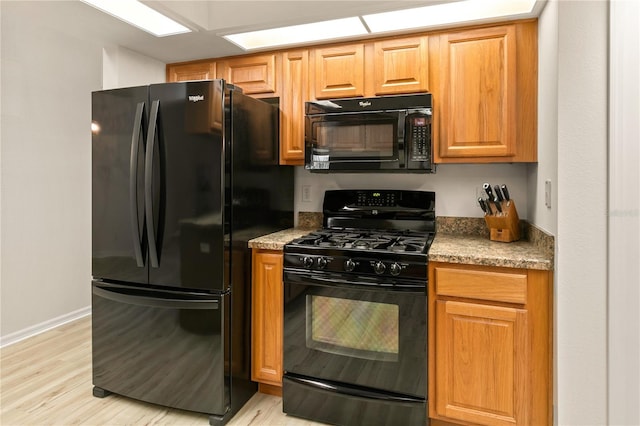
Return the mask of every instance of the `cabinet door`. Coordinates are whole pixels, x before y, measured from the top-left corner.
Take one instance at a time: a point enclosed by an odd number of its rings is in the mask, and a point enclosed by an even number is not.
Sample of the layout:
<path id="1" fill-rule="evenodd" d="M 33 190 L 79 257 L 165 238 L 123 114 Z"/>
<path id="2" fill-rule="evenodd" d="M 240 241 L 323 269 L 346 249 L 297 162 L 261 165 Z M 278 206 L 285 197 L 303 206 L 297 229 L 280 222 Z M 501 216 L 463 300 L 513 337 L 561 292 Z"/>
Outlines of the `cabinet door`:
<path id="1" fill-rule="evenodd" d="M 385 95 L 390 94 L 423 92 L 428 90 L 428 40 L 426 36 L 387 40 L 374 43 L 373 80 L 375 95 Z"/>
<path id="2" fill-rule="evenodd" d="M 277 57 L 275 53 L 269 54 L 255 55 L 233 58 L 218 62 L 218 78 L 221 78 L 242 88 L 244 94 L 251 95 L 260 95 L 256 97 L 277 96 L 278 92 L 276 75 L 277 71 Z"/>
<path id="3" fill-rule="evenodd" d="M 283 259 L 282 252 L 274 251 L 265 251 L 253 250 L 252 309 L 252 380 L 271 385 L 281 386 L 282 374 L 282 338 L 283 316 L 283 285 L 282 281 Z"/>
<path id="4" fill-rule="evenodd" d="M 280 147 L 280 164 L 289 165 L 302 165 L 304 161 L 304 103 L 308 96 L 308 51 L 303 50 L 299 51 L 283 53 L 283 80 L 289 87 L 283 91 L 281 96 Z"/>
<path id="5" fill-rule="evenodd" d="M 197 80 L 204 80 L 215 79 L 216 71 L 216 66 L 214 62 L 203 62 L 199 63 L 181 64 L 167 66 L 167 82 L 175 82 Z"/>
<path id="6" fill-rule="evenodd" d="M 357 44 L 343 45 L 334 47 L 318 48 L 313 51 L 315 82 L 315 91 L 314 95 L 316 99 L 321 99 L 345 97 L 357 97 L 364 96 L 364 44 L 361 43 Z"/>
<path id="7" fill-rule="evenodd" d="M 528 425 L 527 410 L 527 368 L 526 311 L 519 309 L 462 302 L 438 300 L 436 304 L 436 351 L 435 355 L 436 385 L 436 410 L 438 415 L 452 419 L 484 425 Z"/>
<path id="8" fill-rule="evenodd" d="M 439 61 L 440 85 L 440 130 L 438 154 L 440 158 L 457 157 L 511 157 L 515 155 L 516 121 L 516 32 L 514 24 L 454 33 L 445 33 L 440 36 L 440 56 Z"/>

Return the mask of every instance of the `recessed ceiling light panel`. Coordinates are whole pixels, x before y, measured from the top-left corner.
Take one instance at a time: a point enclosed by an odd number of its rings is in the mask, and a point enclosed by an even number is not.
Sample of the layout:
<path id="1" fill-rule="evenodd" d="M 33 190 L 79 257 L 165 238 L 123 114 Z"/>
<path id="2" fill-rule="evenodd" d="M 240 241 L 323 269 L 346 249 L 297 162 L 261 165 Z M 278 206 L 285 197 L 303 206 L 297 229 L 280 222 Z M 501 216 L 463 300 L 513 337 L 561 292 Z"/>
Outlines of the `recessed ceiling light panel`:
<path id="1" fill-rule="evenodd" d="M 358 17 L 347 18 L 278 28 L 233 34 L 223 35 L 224 38 L 246 50 L 305 43 L 322 40 L 330 40 L 353 36 L 365 35 L 369 33 Z"/>
<path id="2" fill-rule="evenodd" d="M 425 28 L 454 23 L 474 21 L 509 16 L 515 17 L 517 15 L 531 13 L 537 0 L 465 0 L 422 7 L 375 14 L 362 16 L 372 33 L 395 31 L 420 28 Z"/>
<path id="3" fill-rule="evenodd" d="M 160 37 L 190 32 L 191 30 L 184 26 L 136 0 L 81 0 L 81 1 L 117 18 L 156 36 Z"/>

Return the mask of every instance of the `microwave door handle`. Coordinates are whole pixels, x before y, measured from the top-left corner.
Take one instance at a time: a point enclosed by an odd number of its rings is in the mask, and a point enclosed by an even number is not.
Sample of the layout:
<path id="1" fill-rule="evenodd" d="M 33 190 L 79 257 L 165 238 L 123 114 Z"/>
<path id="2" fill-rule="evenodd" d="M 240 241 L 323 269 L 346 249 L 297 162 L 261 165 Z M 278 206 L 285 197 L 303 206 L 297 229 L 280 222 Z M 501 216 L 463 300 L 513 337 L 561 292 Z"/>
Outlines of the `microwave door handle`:
<path id="1" fill-rule="evenodd" d="M 407 136 L 405 131 L 406 129 L 406 125 L 407 111 L 400 111 L 398 115 L 398 127 L 397 142 L 398 156 L 399 166 L 402 170 L 405 166 L 407 155 L 407 148 L 405 138 Z"/>

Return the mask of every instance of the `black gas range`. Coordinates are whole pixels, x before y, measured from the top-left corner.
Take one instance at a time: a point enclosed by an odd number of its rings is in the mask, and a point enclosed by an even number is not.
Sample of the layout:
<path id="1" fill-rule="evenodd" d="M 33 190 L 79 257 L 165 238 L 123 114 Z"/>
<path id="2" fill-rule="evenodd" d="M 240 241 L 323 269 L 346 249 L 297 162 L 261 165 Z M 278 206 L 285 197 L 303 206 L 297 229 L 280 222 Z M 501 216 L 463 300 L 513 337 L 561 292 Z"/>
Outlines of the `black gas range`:
<path id="1" fill-rule="evenodd" d="M 308 234 L 285 245 L 284 258 L 283 411 L 288 414 L 332 424 L 351 425 L 426 424 L 427 372 L 427 255 L 435 234 L 435 193 L 425 191 L 383 190 L 337 190 L 325 192 L 323 206 L 323 229 Z"/>
<path id="2" fill-rule="evenodd" d="M 427 253 L 435 235 L 435 193 L 422 191 L 372 190 L 334 190 L 326 192 L 323 205 L 323 228 L 296 239 L 285 246 L 284 268 L 301 268 L 311 271 L 323 271 L 341 273 L 345 276 L 361 275 L 380 278 L 427 279 Z"/>

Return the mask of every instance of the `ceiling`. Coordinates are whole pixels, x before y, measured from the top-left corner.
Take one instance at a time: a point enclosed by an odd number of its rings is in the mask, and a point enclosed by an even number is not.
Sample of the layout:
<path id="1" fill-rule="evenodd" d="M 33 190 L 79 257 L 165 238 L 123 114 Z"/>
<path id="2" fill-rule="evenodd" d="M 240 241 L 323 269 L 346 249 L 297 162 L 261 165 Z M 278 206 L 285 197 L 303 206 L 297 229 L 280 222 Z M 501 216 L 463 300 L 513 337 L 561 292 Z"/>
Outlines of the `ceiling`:
<path id="1" fill-rule="evenodd" d="M 100 43 L 121 46 L 164 62 L 169 63 L 242 54 L 247 52 L 221 37 L 225 34 L 326 20 L 455 1 L 460 0 L 414 0 L 377 1 L 355 0 L 348 1 L 332 0 L 281 0 L 277 1 L 223 0 L 141 0 L 148 5 L 194 30 L 190 33 L 158 38 L 98 10 L 77 0 L 63 1 L 33 2 L 19 1 L 10 3 L 15 7 L 31 7 L 31 12 L 46 17 L 49 24 L 61 31 L 76 37 L 90 38 Z"/>

